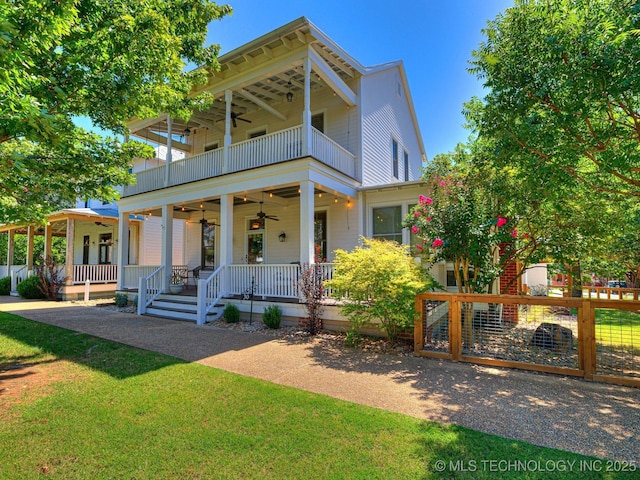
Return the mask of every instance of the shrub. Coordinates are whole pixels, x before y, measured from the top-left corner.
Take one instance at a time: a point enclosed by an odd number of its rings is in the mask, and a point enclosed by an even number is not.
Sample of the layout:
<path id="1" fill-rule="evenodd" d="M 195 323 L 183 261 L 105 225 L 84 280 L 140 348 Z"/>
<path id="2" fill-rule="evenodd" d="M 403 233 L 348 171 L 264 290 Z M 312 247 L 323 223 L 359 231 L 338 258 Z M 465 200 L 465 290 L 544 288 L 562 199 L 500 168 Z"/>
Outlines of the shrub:
<path id="1" fill-rule="evenodd" d="M 44 297 L 50 300 L 57 300 L 60 292 L 65 283 L 66 279 L 60 269 L 53 257 L 47 256 L 48 257 L 42 258 L 40 264 L 35 266 L 35 273 L 39 280 L 39 287 Z"/>
<path id="2" fill-rule="evenodd" d="M 223 314 L 224 319 L 228 323 L 235 323 L 239 322 L 240 318 L 240 312 L 237 306 L 232 304 L 227 304 L 224 309 Z"/>
<path id="3" fill-rule="evenodd" d="M 17 285 L 17 290 L 21 297 L 28 299 L 42 299 L 46 298 L 43 292 L 43 288 L 41 284 L 40 277 L 35 276 L 28 277 Z"/>
<path id="4" fill-rule="evenodd" d="M 8 295 L 10 294 L 11 284 L 11 278 L 7 276 L 8 277 L 1 278 L 0 281 L 0 295 Z"/>
<path id="5" fill-rule="evenodd" d="M 391 340 L 395 340 L 397 335 L 406 328 L 413 326 L 415 313 L 414 305 L 415 295 L 436 285 L 426 270 L 418 266 L 408 254 L 406 248 L 392 241 L 371 240 L 362 238 L 363 247 L 357 247 L 351 252 L 336 250 L 336 265 L 333 279 L 326 284 L 338 298 L 344 297 L 340 308 L 342 313 L 349 318 L 353 330 L 357 330 L 369 323 L 380 322 L 380 327 Z"/>
<path id="6" fill-rule="evenodd" d="M 325 279 L 320 265 L 316 264 L 305 264 L 301 265 L 298 285 L 300 294 L 307 312 L 309 322 L 308 327 L 309 333 L 313 335 L 322 328 L 322 315 L 324 310 L 324 306 L 322 302 L 324 294 L 324 283 Z"/>
<path id="7" fill-rule="evenodd" d="M 128 297 L 126 294 L 122 293 L 116 293 L 115 296 L 115 305 L 119 307 L 124 307 L 128 305 Z"/>
<path id="8" fill-rule="evenodd" d="M 269 328 L 273 329 L 277 329 L 280 327 L 282 312 L 278 305 L 270 305 L 264 310 L 263 317 L 263 323 Z"/>

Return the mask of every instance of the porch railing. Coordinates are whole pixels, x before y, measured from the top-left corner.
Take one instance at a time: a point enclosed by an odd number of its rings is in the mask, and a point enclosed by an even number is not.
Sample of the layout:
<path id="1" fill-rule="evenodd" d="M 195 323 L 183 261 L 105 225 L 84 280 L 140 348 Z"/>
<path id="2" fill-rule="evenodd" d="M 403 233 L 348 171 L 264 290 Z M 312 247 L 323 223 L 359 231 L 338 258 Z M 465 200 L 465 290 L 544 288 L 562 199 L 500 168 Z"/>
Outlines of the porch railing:
<path id="1" fill-rule="evenodd" d="M 230 145 L 226 160 L 224 156 L 224 148 L 220 148 L 172 162 L 169 167 L 169 187 L 214 177 L 228 173 L 232 173 L 295 159 L 302 156 L 302 125 L 293 127 Z M 311 155 L 320 161 L 350 176 L 355 177 L 355 156 L 336 142 L 312 127 Z M 136 173 L 136 184 L 123 187 L 122 196 L 125 197 L 164 188 L 165 165 L 144 170 Z"/>
<path id="2" fill-rule="evenodd" d="M 207 279 L 198 279 L 197 313 L 197 324 L 202 325 L 206 323 L 207 314 L 214 308 L 225 292 L 222 287 L 224 282 L 223 281 L 226 268 L 225 266 L 219 266 Z"/>
<path id="3" fill-rule="evenodd" d="M 87 280 L 91 283 L 117 283 L 117 265 L 103 265 L 73 264 L 73 273 L 72 284 L 84 284 Z"/>
<path id="4" fill-rule="evenodd" d="M 335 169 L 352 177 L 355 177 L 355 156 L 336 142 L 316 129 L 312 127 L 312 152 L 313 156 Z"/>
<path id="5" fill-rule="evenodd" d="M 139 284 L 139 279 L 142 277 L 146 277 L 152 274 L 156 270 L 161 266 L 155 265 L 150 266 L 142 265 L 129 265 L 124 267 L 124 276 L 122 286 L 122 288 L 129 289 L 133 289 L 138 288 Z"/>
<path id="6" fill-rule="evenodd" d="M 300 277 L 300 266 L 296 264 L 269 264 L 265 265 L 227 265 L 227 284 L 229 289 L 228 293 L 235 295 L 241 295 L 250 294 L 253 281 L 253 295 L 259 297 L 270 297 L 299 298 L 298 282 Z M 322 279 L 327 280 L 332 279 L 335 264 L 329 263 L 318 264 L 322 271 Z M 325 297 L 329 296 L 331 292 L 327 289 L 325 293 Z"/>
<path id="7" fill-rule="evenodd" d="M 166 279 L 165 274 L 165 265 L 159 267 L 146 277 L 140 277 L 139 281 L 138 296 L 138 314 L 141 315 L 145 313 L 148 306 L 162 293 L 165 288 Z"/>

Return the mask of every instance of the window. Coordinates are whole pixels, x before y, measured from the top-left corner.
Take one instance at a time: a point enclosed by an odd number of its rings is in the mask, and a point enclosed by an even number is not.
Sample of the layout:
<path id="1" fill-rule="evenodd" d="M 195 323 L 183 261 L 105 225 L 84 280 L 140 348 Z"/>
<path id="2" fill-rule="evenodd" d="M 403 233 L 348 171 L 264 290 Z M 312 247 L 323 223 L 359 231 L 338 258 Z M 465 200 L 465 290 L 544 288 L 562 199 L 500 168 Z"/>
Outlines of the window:
<path id="1" fill-rule="evenodd" d="M 404 181 L 409 181 L 409 155 L 407 151 L 404 151 Z"/>
<path id="2" fill-rule="evenodd" d="M 214 142 L 204 146 L 204 152 L 206 152 L 218 149 L 219 147 L 219 142 Z"/>
<path id="3" fill-rule="evenodd" d="M 89 264 L 89 257 L 90 241 L 90 237 L 89 235 L 85 235 L 84 237 L 83 235 L 83 258 L 82 263 L 85 265 Z"/>
<path id="4" fill-rule="evenodd" d="M 311 123 L 312 127 L 323 133 L 324 133 L 324 113 L 320 113 L 312 115 L 311 119 Z"/>
<path id="5" fill-rule="evenodd" d="M 402 218 L 401 205 L 393 206 L 377 208 L 373 208 L 373 238 L 391 240 L 402 243 Z"/>
<path id="6" fill-rule="evenodd" d="M 247 224 L 246 245 L 246 260 L 248 264 L 260 264 L 264 263 L 264 219 L 256 218 L 248 220 Z"/>
<path id="7" fill-rule="evenodd" d="M 99 264 L 111 264 L 112 244 L 112 236 L 111 232 L 106 234 L 100 234 L 99 239 Z"/>
<path id="8" fill-rule="evenodd" d="M 266 135 L 266 129 L 262 129 L 257 131 L 249 132 L 247 135 L 248 139 L 251 139 Z"/>
<path id="9" fill-rule="evenodd" d="M 399 168 L 399 148 L 398 143 L 394 138 L 392 141 L 392 173 L 394 178 L 399 178 L 398 170 Z"/>
<path id="10" fill-rule="evenodd" d="M 205 269 L 215 268 L 215 225 L 212 225 L 204 223 L 202 227 L 201 261 L 201 268 Z"/>
<path id="11" fill-rule="evenodd" d="M 326 261 L 327 257 L 327 213 L 325 210 L 320 212 L 315 212 L 314 217 L 314 252 L 317 257 L 317 261 L 321 262 Z"/>

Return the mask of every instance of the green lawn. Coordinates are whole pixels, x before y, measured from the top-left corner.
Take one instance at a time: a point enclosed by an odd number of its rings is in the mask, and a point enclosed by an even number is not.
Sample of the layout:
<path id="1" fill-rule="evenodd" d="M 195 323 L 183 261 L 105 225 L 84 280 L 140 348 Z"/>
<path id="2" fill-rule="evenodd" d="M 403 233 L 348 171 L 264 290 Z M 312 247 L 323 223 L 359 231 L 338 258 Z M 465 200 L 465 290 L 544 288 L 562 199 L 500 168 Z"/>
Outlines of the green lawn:
<path id="1" fill-rule="evenodd" d="M 498 472 L 483 467 L 482 460 L 500 461 L 589 462 L 587 457 L 513 441 L 454 426 L 447 426 L 351 403 L 226 372 L 31 321 L 0 312 L 0 380 L 23 374 L 23 370 L 10 368 L 15 365 L 39 365 L 51 375 L 45 385 L 26 390 L 16 399 L 0 388 L 0 479 L 58 478 L 71 479 L 115 478 L 158 479 L 282 478 L 309 479 L 496 478 L 540 478 L 541 472 Z M 625 478 L 620 473 L 577 472 L 556 474 L 552 478 Z M 437 460 L 445 461 L 444 473 L 436 472 Z"/>
<path id="2" fill-rule="evenodd" d="M 636 354 L 640 354 L 640 314 L 631 311 L 607 309 L 596 309 L 596 321 L 595 330 L 597 342 L 607 345 L 614 345 L 627 347 Z"/>

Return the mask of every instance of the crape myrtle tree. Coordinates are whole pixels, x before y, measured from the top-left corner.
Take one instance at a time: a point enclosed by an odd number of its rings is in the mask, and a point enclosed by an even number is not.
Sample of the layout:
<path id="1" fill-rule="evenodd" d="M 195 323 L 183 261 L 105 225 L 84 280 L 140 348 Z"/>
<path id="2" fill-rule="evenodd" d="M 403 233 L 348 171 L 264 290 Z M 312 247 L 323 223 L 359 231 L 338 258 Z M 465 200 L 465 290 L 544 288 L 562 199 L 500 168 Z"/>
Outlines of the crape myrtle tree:
<path id="1" fill-rule="evenodd" d="M 526 234 L 519 233 L 520 219 L 515 215 L 509 215 L 510 206 L 492 194 L 491 185 L 501 179 L 489 170 L 481 171 L 474 166 L 473 142 L 469 145 L 459 144 L 454 152 L 437 155 L 424 171 L 423 177 L 427 184 L 425 192 L 419 196 L 417 204 L 407 216 L 403 225 L 409 228 L 417 240 L 413 248 L 430 264 L 443 261 L 452 263 L 459 293 L 485 293 L 491 290 L 495 281 L 509 262 L 527 258 L 531 261 L 536 250 L 536 243 Z M 466 345 L 473 343 L 472 323 L 473 303 L 464 303 L 463 308 L 463 340 Z"/>
<path id="2" fill-rule="evenodd" d="M 189 96 L 193 86 L 204 82 L 208 71 L 217 68 L 218 45 L 204 46 L 208 23 L 230 13 L 230 6 L 219 6 L 207 0 L 146 0 L 142 2 L 123 0 L 17 0 L 10 2 L 0 2 L 0 147 L 0 223 L 38 220 L 55 208 L 72 204 L 77 197 L 113 200 L 117 194 L 114 186 L 130 183 L 129 170 L 133 157 L 153 155 L 150 147 L 134 142 L 125 142 L 99 136 L 75 125 L 74 117 L 87 117 L 97 127 L 121 136 L 127 135 L 126 120 L 134 117 L 145 118 L 165 113 L 187 120 L 194 109 L 205 107 L 211 100 L 207 95 Z M 188 61 L 204 67 L 192 72 L 184 71 Z"/>
<path id="3" fill-rule="evenodd" d="M 499 170 L 509 170 L 518 180 L 518 194 L 528 201 L 520 203 L 519 213 L 528 220 L 549 258 L 568 266 L 579 288 L 581 259 L 605 258 L 623 237 L 640 198 L 640 62 L 640 2 L 624 0 L 568 0 L 546 1 L 520 1 L 490 22 L 484 32 L 485 40 L 473 54 L 471 72 L 483 81 L 489 92 L 478 107 L 478 100 L 471 101 L 468 109 L 481 142 L 491 145 L 490 155 L 477 159 Z"/>

